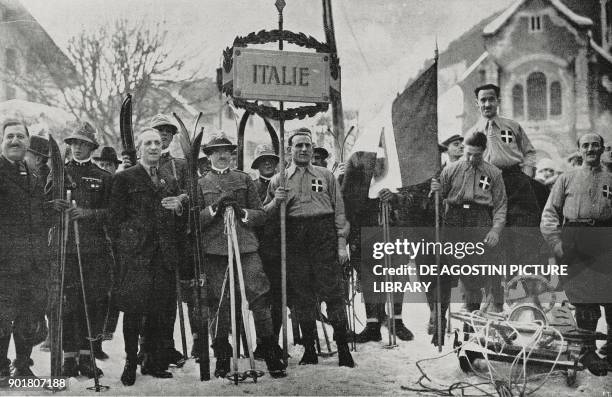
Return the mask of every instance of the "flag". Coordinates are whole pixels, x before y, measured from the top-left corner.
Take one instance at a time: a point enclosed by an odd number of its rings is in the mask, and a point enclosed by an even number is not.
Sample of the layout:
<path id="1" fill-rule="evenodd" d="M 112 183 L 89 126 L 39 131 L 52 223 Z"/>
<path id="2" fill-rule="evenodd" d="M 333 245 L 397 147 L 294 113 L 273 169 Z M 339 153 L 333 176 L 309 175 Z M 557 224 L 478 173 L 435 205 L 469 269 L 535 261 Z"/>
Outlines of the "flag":
<path id="1" fill-rule="evenodd" d="M 422 183 L 437 175 L 440 169 L 440 155 L 438 147 L 437 86 L 437 61 L 395 99 L 392 106 L 392 120 L 395 143 L 397 149 L 402 186 L 410 186 Z"/>

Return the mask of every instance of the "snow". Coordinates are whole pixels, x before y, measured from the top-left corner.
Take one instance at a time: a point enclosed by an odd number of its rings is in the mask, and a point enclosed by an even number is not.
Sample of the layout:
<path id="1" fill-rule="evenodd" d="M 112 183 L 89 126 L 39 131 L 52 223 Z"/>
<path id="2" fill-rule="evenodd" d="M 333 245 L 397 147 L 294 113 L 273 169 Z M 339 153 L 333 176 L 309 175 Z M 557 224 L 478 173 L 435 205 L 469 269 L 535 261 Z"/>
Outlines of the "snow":
<path id="1" fill-rule="evenodd" d="M 401 389 L 401 385 L 418 388 L 415 384 L 420 374 L 414 363 L 420 359 L 436 357 L 450 352 L 452 340 L 448 334 L 444 350 L 441 354 L 429 343 L 432 336 L 426 335 L 426 326 L 429 316 L 428 306 L 423 303 L 404 303 L 403 322 L 415 333 L 415 340 L 410 342 L 398 341 L 399 347 L 392 349 L 383 348 L 389 335 L 383 326 L 383 341 L 357 345 L 357 352 L 352 353 L 356 363 L 356 368 L 338 367 L 337 356 L 326 358 L 320 357 L 318 365 L 298 366 L 303 351 L 301 346 L 292 346 L 291 326 L 289 326 L 290 360 L 287 377 L 283 379 L 273 379 L 267 374 L 255 384 L 251 382 L 235 385 L 224 379 L 213 379 L 208 382 L 200 382 L 198 365 L 190 359 L 182 369 L 171 369 L 174 379 L 156 379 L 149 376 L 142 376 L 138 371 L 135 386 L 124 387 L 119 380 L 124 364 L 123 341 L 120 322 L 114 339 L 103 343 L 104 350 L 111 356 L 107 361 L 96 361 L 106 376 L 101 378 L 101 384 L 111 388 L 102 395 L 334 395 L 427 395 Z M 537 392 L 534 396 L 607 396 L 612 390 L 612 375 L 605 377 L 595 377 L 585 371 L 578 373 L 577 384 L 572 387 L 566 386 L 564 377 L 551 377 L 544 387 Z M 456 355 L 450 354 L 444 358 L 421 364 L 435 383 L 448 386 L 455 382 L 464 381 L 475 383 L 482 382 L 481 378 L 466 375 L 459 369 Z M 68 391 L 58 392 L 56 396 L 83 395 L 95 395 L 87 387 L 93 386 L 93 381 L 82 377 L 78 379 L 71 378 Z M 49 373 L 49 353 L 41 351 L 35 346 L 33 354 L 35 375 L 43 376 Z M 49 395 L 49 392 L 16 392 L 3 390 L 2 395 Z M 357 316 L 363 323 L 365 319 L 363 304 L 357 303 Z M 180 348 L 180 335 L 177 322 L 175 333 L 176 346 Z M 257 368 L 265 371 L 265 363 L 257 361 Z M 322 350 L 326 349 L 319 323 Z M 248 360 L 241 360 L 241 368 L 246 368 Z M 602 319 L 599 324 L 602 331 L 606 329 Z M 459 322 L 453 321 L 452 328 L 460 327 Z M 211 370 L 215 369 L 211 351 Z M 188 348 L 191 349 L 191 339 L 188 335 Z M 453 304 L 453 311 L 461 307 L 457 304 Z M 468 390 L 466 394 L 476 394 L 475 390 Z M 14 357 L 12 345 L 9 356 Z M 357 324 L 358 331 L 363 327 Z"/>

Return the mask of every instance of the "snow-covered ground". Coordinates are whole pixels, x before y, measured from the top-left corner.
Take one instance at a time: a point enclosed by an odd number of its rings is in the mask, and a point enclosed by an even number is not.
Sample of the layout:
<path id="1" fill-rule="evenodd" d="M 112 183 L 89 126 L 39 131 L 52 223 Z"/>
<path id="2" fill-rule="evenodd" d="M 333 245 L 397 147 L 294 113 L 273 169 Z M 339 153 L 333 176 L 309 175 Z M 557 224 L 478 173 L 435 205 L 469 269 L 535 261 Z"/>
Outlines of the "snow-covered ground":
<path id="1" fill-rule="evenodd" d="M 123 341 L 120 322 L 114 340 L 104 342 L 104 349 L 111 357 L 106 361 L 97 361 L 104 374 L 100 383 L 111 388 L 104 395 L 383 395 L 429 395 L 401 389 L 402 385 L 419 388 L 413 383 L 419 379 L 420 374 L 414 363 L 418 360 L 434 357 L 449 352 L 452 341 L 448 335 L 444 351 L 440 354 L 430 343 L 431 336 L 425 334 L 429 312 L 426 304 L 405 303 L 403 316 L 406 326 L 415 333 L 415 340 L 408 342 L 400 342 L 398 348 L 389 350 L 383 347 L 388 334 L 383 327 L 383 342 L 373 342 L 357 346 L 357 352 L 352 353 L 357 366 L 353 369 L 337 367 L 337 357 L 319 358 L 319 365 L 299 366 L 298 362 L 302 354 L 302 347 L 290 345 L 290 361 L 287 378 L 274 380 L 267 374 L 256 383 L 244 383 L 236 386 L 224 379 L 214 379 L 208 382 L 200 382 L 197 363 L 190 359 L 182 369 L 171 369 L 174 379 L 158 379 L 138 374 L 135 385 L 131 387 L 124 387 L 119 380 L 124 365 Z M 576 385 L 572 387 L 566 386 L 564 376 L 551 377 L 544 386 L 534 396 L 596 396 L 607 397 L 612 395 L 612 375 L 598 378 L 586 372 L 578 373 Z M 467 376 L 459 369 L 456 355 L 450 354 L 441 359 L 422 363 L 428 375 L 437 384 L 448 386 L 459 381 L 478 383 L 483 380 L 475 376 Z M 73 379 L 69 382 L 69 389 L 56 395 L 92 395 L 96 393 L 85 389 L 93 385 L 93 380 L 83 378 Z M 36 346 L 33 353 L 35 375 L 43 376 L 49 374 L 49 353 L 40 351 Z M 46 395 L 50 392 L 17 392 L 2 390 L 0 394 L 13 395 Z M 358 303 L 358 317 L 364 322 L 363 305 Z M 180 335 L 177 321 L 175 339 L 180 347 Z M 322 348 L 326 350 L 322 332 L 319 328 Z M 265 363 L 257 361 L 258 368 L 265 371 Z M 478 395 L 477 390 L 467 390 L 465 394 Z M 248 366 L 247 360 L 241 360 L 241 367 Z M 451 326 L 458 327 L 459 323 L 455 320 Z M 599 329 L 606 330 L 601 320 Z M 191 341 L 188 335 L 188 347 L 191 348 Z M 289 327 L 289 341 L 291 341 L 291 327 Z M 214 358 L 210 368 L 214 371 Z M 491 388 L 486 388 L 490 393 L 495 391 Z M 14 354 L 11 346 L 10 357 Z M 358 331 L 362 328 L 358 323 Z"/>

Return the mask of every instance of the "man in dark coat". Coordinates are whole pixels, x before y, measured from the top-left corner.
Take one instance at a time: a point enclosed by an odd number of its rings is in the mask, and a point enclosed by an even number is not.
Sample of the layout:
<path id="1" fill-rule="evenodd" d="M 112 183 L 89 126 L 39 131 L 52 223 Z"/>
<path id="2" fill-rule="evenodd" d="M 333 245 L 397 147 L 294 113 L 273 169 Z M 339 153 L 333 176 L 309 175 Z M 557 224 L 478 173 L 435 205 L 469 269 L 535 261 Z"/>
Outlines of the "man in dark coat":
<path id="1" fill-rule="evenodd" d="M 42 180 L 45 182 L 50 172 L 50 168 L 47 163 L 49 158 L 49 143 L 47 139 L 41 136 L 32 136 L 30 139 L 30 146 L 26 153 L 25 160 L 29 168 L 35 171 Z"/>
<path id="2" fill-rule="evenodd" d="M 396 210 L 409 204 L 410 200 L 408 196 L 393 193 L 388 189 L 381 189 L 372 199 L 370 194 L 371 182 L 374 178 L 382 174 L 386 164 L 386 159 L 383 148 L 379 147 L 377 151 L 358 151 L 352 154 L 345 166 L 345 171 L 342 189 L 347 219 L 351 226 L 349 237 L 349 243 L 351 251 L 351 263 L 361 277 L 367 278 L 371 273 L 361 274 L 362 259 L 361 248 L 361 227 L 379 227 L 380 209 L 381 202 L 386 201 L 391 203 L 392 208 Z M 361 343 L 372 341 L 378 341 L 382 339 L 380 328 L 386 318 L 385 303 L 374 303 L 375 298 L 365 293 L 364 297 L 367 318 L 366 326 L 362 332 L 355 336 L 356 342 Z M 402 318 L 402 308 L 403 294 L 394 297 L 394 306 L 393 313 L 388 314 L 393 317 L 397 337 L 405 341 L 413 340 L 414 336 L 411 331 L 405 327 Z"/>
<path id="3" fill-rule="evenodd" d="M 123 385 L 134 385 L 137 363 L 138 339 L 142 335 L 143 361 L 141 367 L 141 374 L 162 378 L 171 378 L 172 374 L 162 369 L 164 363 L 160 356 L 163 342 L 160 338 L 159 328 L 165 324 L 164 319 L 169 317 L 176 309 L 175 269 L 178 264 L 178 241 L 184 238 L 183 221 L 180 217 L 183 213 L 178 182 L 167 168 L 160 168 L 162 145 L 159 132 L 153 129 L 145 129 L 139 137 L 140 160 L 138 164 L 116 175 L 113 182 L 110 206 L 112 234 L 117 247 L 117 260 L 121 269 L 118 285 L 114 292 L 116 306 L 124 313 L 123 324 L 126 358 L 126 364 L 121 378 Z"/>
<path id="4" fill-rule="evenodd" d="M 215 376 L 224 377 L 229 372 L 232 347 L 228 342 L 229 326 L 229 299 L 227 286 L 224 295 L 221 294 L 228 265 L 228 246 L 227 237 L 224 233 L 225 227 L 224 217 L 225 209 L 229 206 L 234 207 L 236 219 L 236 231 L 245 284 L 245 291 L 253 316 L 256 333 L 260 340 L 268 370 L 273 377 L 285 377 L 285 365 L 281 360 L 280 349 L 275 348 L 277 344 L 274 338 L 271 314 L 268 299 L 270 285 L 258 253 L 259 244 L 255 231 L 256 227 L 263 226 L 266 216 L 255 186 L 249 175 L 239 170 L 231 169 L 232 153 L 236 147 L 226 138 L 221 136 L 212 138 L 203 148 L 204 153 L 212 160 L 212 170 L 198 181 L 198 189 L 202 208 L 200 215 L 203 232 L 202 242 L 205 255 L 205 272 L 208 279 L 205 284 L 209 287 L 209 307 L 212 314 L 218 310 L 217 329 L 213 344 L 216 360 Z"/>
<path id="5" fill-rule="evenodd" d="M 270 288 L 269 295 L 275 341 L 278 341 L 280 330 L 282 326 L 282 302 L 281 283 L 280 260 L 280 226 L 278 216 L 268 216 L 264 226 L 257 228 L 257 234 L 259 242 L 259 254 L 261 258 L 265 272 L 270 282 Z M 251 168 L 258 170 L 258 178 L 254 181 L 259 197 L 263 203 L 267 194 L 267 190 L 271 179 L 276 173 L 280 158 L 269 144 L 263 144 L 256 147 Z M 263 358 L 263 353 L 258 340 L 258 348 L 254 351 L 255 358 Z"/>
<path id="6" fill-rule="evenodd" d="M 181 199 L 186 206 L 188 176 L 187 163 L 185 159 L 175 158 L 170 152 L 170 145 L 174 137 L 177 133 L 178 129 L 169 116 L 164 114 L 156 114 L 151 121 L 150 126 L 159 132 L 162 140 L 162 152 L 160 160 L 160 169 L 167 169 L 178 182 L 181 193 Z M 176 321 L 176 311 L 173 311 L 169 317 L 164 319 L 164 323 L 160 328 L 161 333 L 160 338 L 163 344 L 160 359 L 166 362 L 163 366 L 171 365 L 178 366 L 182 366 L 184 362 L 183 355 L 175 349 L 175 344 L 173 336 L 174 332 L 174 325 Z M 180 265 L 178 269 L 180 273 L 179 278 L 183 279 L 192 278 L 193 272 L 191 250 L 186 246 L 188 240 L 181 240 L 179 243 L 179 253 L 181 254 Z M 190 323 L 195 325 L 193 317 L 194 309 L 191 301 L 192 295 L 189 293 L 182 297 L 188 304 Z M 198 334 L 193 333 L 194 347 L 198 341 Z M 199 348 L 193 347 L 195 352 L 199 351 Z"/>
<path id="7" fill-rule="evenodd" d="M 106 311 L 102 302 L 106 300 L 110 286 L 110 266 L 112 262 L 104 228 L 108 220 L 108 212 L 111 183 L 111 175 L 93 163 L 91 159 L 92 153 L 98 146 L 94 128 L 88 123 L 84 123 L 74 133 L 63 141 L 71 147 L 72 159 L 65 166 L 65 189 L 71 192 L 72 203 L 67 203 L 71 223 L 69 224 L 70 232 L 67 248 L 65 271 L 65 304 L 63 314 L 63 339 L 64 361 L 62 372 L 65 377 L 76 377 L 80 374 L 90 378 L 94 378 L 94 368 L 91 361 L 88 331 L 79 272 L 79 266 L 83 265 L 83 272 L 92 337 L 99 337 L 93 344 L 99 348 L 98 358 L 109 358 L 101 351 L 101 339 Z M 80 265 L 77 256 L 76 240 L 73 230 L 73 221 L 78 221 L 79 229 L 81 260 Z M 52 192 L 52 177 L 48 179 L 47 191 Z M 98 368 L 98 375 L 103 372 Z"/>
<path id="8" fill-rule="evenodd" d="M 10 373 L 10 362 L 7 357 L 11 334 L 14 339 L 16 356 L 13 377 L 30 377 L 35 376 L 29 368 L 32 346 L 43 341 L 45 337 L 44 314 L 47 296 L 47 289 L 46 285 L 49 273 L 47 242 L 47 224 L 43 206 L 44 200 L 44 184 L 23 161 L 29 142 L 29 136 L 26 126 L 15 120 L 7 120 L 2 127 L 2 137 L 0 161 L 0 232 L 2 236 L 0 240 L 0 386 L 7 386 Z"/>

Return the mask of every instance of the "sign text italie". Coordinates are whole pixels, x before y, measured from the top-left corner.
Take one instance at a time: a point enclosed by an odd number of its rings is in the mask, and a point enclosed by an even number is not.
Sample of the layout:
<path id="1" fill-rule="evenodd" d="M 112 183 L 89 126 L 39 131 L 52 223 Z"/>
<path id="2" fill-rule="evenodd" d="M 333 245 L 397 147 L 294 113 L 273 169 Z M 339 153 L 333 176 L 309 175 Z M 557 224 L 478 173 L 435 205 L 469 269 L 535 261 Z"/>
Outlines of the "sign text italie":
<path id="1" fill-rule="evenodd" d="M 322 53 L 311 53 L 265 50 L 243 48 L 234 48 L 233 93 L 236 98 L 297 102 L 326 103 L 330 101 L 329 93 L 330 82 L 329 61 L 329 55 Z"/>

